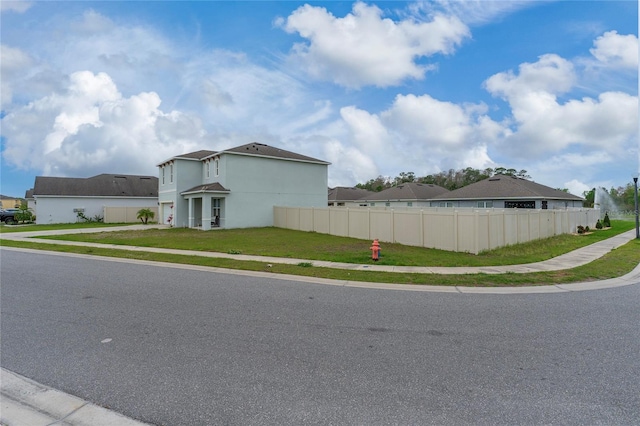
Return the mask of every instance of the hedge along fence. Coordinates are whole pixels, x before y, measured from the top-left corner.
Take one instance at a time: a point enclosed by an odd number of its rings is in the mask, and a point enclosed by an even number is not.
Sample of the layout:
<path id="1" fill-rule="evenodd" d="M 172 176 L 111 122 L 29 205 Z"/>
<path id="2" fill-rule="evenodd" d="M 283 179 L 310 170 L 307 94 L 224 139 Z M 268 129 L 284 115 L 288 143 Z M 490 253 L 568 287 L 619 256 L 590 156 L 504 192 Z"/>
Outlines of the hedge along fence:
<path id="1" fill-rule="evenodd" d="M 276 227 L 370 240 L 376 238 L 383 242 L 397 243 L 458 252 L 469 252 L 477 255 L 482 251 L 568 233 L 575 233 L 578 225 L 594 227 L 600 216 L 599 209 L 578 209 L 556 210 L 452 208 L 396 209 L 347 208 L 317 208 L 283 207 L 275 206 L 274 211 L 274 226 Z"/>
<path id="2" fill-rule="evenodd" d="M 149 209 L 155 214 L 154 219 L 149 219 L 152 221 L 158 221 L 158 207 L 134 207 L 120 206 L 122 207 L 104 206 L 103 211 L 104 223 L 127 223 L 142 222 L 137 217 L 138 211 L 142 209 Z"/>

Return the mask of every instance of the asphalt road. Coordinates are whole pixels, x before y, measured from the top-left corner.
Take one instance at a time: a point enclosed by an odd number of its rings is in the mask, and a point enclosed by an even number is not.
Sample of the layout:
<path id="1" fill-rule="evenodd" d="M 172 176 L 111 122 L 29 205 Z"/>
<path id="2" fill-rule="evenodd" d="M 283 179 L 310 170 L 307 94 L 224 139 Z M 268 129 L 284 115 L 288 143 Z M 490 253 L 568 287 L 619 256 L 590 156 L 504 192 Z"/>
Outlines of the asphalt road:
<path id="1" fill-rule="evenodd" d="M 555 294 L 497 295 L 388 291 L 313 284 L 135 264 L 1 250 L 1 361 L 4 368 L 145 422 L 161 425 L 291 425 L 314 424 L 401 425 L 590 424 L 623 425 L 640 424 L 640 284 L 605 290 Z"/>

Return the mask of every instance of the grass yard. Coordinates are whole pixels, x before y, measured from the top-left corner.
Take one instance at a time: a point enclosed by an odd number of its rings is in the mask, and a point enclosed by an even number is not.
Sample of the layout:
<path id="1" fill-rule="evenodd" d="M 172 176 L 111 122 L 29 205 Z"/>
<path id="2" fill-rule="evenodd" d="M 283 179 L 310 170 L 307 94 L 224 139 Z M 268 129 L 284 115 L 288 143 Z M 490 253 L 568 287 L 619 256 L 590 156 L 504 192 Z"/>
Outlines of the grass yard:
<path id="1" fill-rule="evenodd" d="M 372 263 L 369 248 L 372 241 L 367 241 L 323 234 L 268 227 L 261 228 L 204 231 L 182 228 L 154 229 L 135 231 L 101 232 L 89 234 L 51 236 L 46 239 L 92 242 L 119 245 L 181 249 L 239 254 L 257 255 L 362 264 Z M 634 228 L 634 223 L 626 221 L 612 221 L 612 228 L 605 230 L 599 230 L 586 235 L 562 235 L 484 252 L 477 255 L 393 244 L 381 243 L 382 255 L 378 264 L 382 265 L 425 266 L 487 266 L 521 264 L 543 261 L 573 250 L 611 237 Z"/>
<path id="2" fill-rule="evenodd" d="M 313 259 L 355 263 L 370 264 L 369 241 L 274 228 L 202 231 L 179 228 L 172 229 L 106 232 L 48 237 L 55 240 L 71 240 L 146 247 L 157 247 L 296 258 L 311 260 L 297 265 L 271 264 L 264 262 L 169 254 L 152 253 L 144 251 L 123 251 L 115 249 L 36 243 L 38 242 L 0 240 L 0 245 L 113 257 L 195 265 L 223 268 L 353 281 L 405 284 L 490 287 L 544 285 L 599 280 L 622 276 L 640 264 L 640 240 L 634 240 L 589 264 L 567 270 L 521 274 L 483 274 L 449 275 L 343 270 L 313 266 Z M 421 266 L 484 266 L 528 263 L 544 260 L 611 237 L 634 228 L 634 223 L 627 221 L 612 221 L 613 228 L 584 235 L 564 235 L 499 249 L 477 255 L 382 243 L 383 255 L 378 264 Z M 21 227 L 23 231 L 61 229 L 61 226 L 46 227 L 38 225 Z"/>
<path id="3" fill-rule="evenodd" d="M 509 273 L 492 275 L 484 274 L 449 275 L 381 272 L 367 271 L 353 271 L 309 266 L 306 262 L 300 265 L 268 264 L 264 262 L 245 261 L 182 255 L 150 253 L 145 251 L 125 252 L 115 249 L 57 245 L 19 241 L 2 241 L 2 245 L 101 256 L 195 265 L 232 269 L 332 279 L 336 280 L 404 284 L 483 287 L 526 286 L 557 284 L 600 280 L 622 276 L 635 268 L 640 262 L 640 240 L 634 239 L 625 245 L 586 265 L 568 270 L 522 274 Z"/>

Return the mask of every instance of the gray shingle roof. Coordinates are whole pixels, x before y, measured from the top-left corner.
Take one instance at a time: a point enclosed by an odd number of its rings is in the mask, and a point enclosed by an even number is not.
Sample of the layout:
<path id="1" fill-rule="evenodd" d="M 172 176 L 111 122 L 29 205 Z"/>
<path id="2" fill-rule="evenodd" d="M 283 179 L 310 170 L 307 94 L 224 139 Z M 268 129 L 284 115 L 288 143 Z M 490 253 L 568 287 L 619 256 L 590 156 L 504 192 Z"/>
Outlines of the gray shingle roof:
<path id="1" fill-rule="evenodd" d="M 336 187 L 334 188 L 329 188 L 328 193 L 328 200 L 332 202 L 336 202 L 353 201 L 358 200 L 374 193 L 365 189 L 352 187 Z"/>
<path id="2" fill-rule="evenodd" d="M 292 160 L 309 162 L 323 164 L 330 164 L 330 163 L 310 157 L 273 147 L 263 144 L 255 142 L 222 151 L 221 153 L 230 153 L 248 155 L 277 158 Z"/>
<path id="3" fill-rule="evenodd" d="M 201 150 L 192 152 L 189 153 L 181 154 L 166 160 L 161 163 L 157 164 L 158 167 L 169 162 L 172 160 L 178 159 L 197 160 L 201 160 L 205 158 L 213 155 L 217 153 L 217 151 L 205 150 Z"/>
<path id="4" fill-rule="evenodd" d="M 33 192 L 34 196 L 91 196 L 114 197 L 158 197 L 158 178 L 154 176 L 122 175 L 108 174 L 101 174 L 96 176 L 88 178 L 51 177 L 39 176 L 36 177 Z"/>
<path id="5" fill-rule="evenodd" d="M 199 160 L 205 158 L 212 155 L 216 153 L 216 151 L 206 150 L 201 150 L 189 153 L 180 155 L 174 158 L 198 159 L 196 160 Z"/>
<path id="6" fill-rule="evenodd" d="M 427 200 L 432 199 L 441 194 L 450 192 L 445 188 L 433 184 L 413 183 L 404 183 L 361 198 L 362 201 L 374 201 L 415 200 Z"/>
<path id="7" fill-rule="evenodd" d="M 441 195 L 434 198 L 438 199 L 454 200 L 499 199 L 528 198 L 566 200 L 583 200 L 583 198 L 524 179 L 512 176 L 498 175 L 492 177 Z"/>
<path id="8" fill-rule="evenodd" d="M 181 196 L 183 194 L 201 192 L 229 192 L 231 191 L 225 188 L 220 184 L 216 182 L 217 183 L 212 183 L 200 185 L 194 187 L 187 190 L 181 192 Z"/>

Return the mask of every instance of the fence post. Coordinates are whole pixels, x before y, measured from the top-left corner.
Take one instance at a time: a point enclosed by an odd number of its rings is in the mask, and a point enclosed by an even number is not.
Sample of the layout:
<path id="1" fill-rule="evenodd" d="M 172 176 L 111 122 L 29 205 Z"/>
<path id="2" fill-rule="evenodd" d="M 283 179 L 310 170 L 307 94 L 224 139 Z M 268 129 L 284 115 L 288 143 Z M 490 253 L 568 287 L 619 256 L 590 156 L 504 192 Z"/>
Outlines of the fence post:
<path id="1" fill-rule="evenodd" d="M 391 209 L 391 237 L 392 243 L 395 243 L 395 224 L 394 209 Z"/>
<path id="2" fill-rule="evenodd" d="M 458 211 L 454 209 L 454 251 L 458 253 L 458 228 L 459 224 L 458 215 Z"/>
<path id="3" fill-rule="evenodd" d="M 419 217 L 420 221 L 420 239 L 421 247 L 424 247 L 424 210 L 422 209 L 421 208 Z"/>

